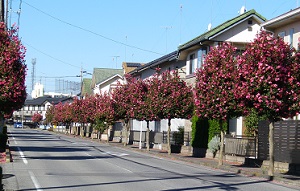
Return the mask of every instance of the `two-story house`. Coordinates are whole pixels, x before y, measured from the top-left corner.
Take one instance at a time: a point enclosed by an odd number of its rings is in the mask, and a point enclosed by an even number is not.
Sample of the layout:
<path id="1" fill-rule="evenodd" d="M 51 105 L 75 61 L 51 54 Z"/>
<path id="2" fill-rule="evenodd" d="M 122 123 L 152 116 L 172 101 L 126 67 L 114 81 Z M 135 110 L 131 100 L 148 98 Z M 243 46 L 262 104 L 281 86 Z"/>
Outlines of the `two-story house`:
<path id="1" fill-rule="evenodd" d="M 122 80 L 124 72 L 123 69 L 119 69 L 101 68 L 94 68 L 92 76 L 91 84 L 91 88 L 93 92 L 93 95 L 99 94 L 105 92 L 109 93 L 112 86 L 118 82 L 120 80 Z"/>
<path id="2" fill-rule="evenodd" d="M 163 72 L 168 70 L 170 71 L 174 70 L 178 70 L 179 71 L 179 75 L 183 75 L 185 73 L 181 71 L 183 71 L 185 67 L 185 62 L 177 59 L 178 51 L 174 51 L 170 53 L 154 60 L 139 67 L 134 70 L 130 71 L 128 74 L 132 75 L 135 78 L 144 80 L 156 74 L 156 68 L 160 68 L 162 73 Z M 150 131 L 156 132 L 160 132 L 167 131 L 168 127 L 168 121 L 164 119 L 161 120 L 149 122 L 149 127 Z M 136 131 L 146 131 L 147 127 L 147 123 L 145 121 L 141 122 L 134 119 L 130 121 L 131 130 Z M 171 131 L 178 131 L 179 126 L 180 127 L 184 127 L 185 125 L 185 119 L 172 119 L 171 127 Z M 153 146 L 159 148 L 163 148 L 162 147 L 161 143 L 158 143 Z"/>
<path id="3" fill-rule="evenodd" d="M 261 24 L 262 29 L 273 33 L 275 35 L 283 38 L 285 42 L 289 44 L 290 46 L 295 48 L 298 49 L 300 44 L 300 8 L 297 8 L 278 16 L 265 22 Z"/>
<path id="4" fill-rule="evenodd" d="M 192 85 L 195 84 L 195 71 L 202 66 L 205 61 L 205 57 L 212 47 L 216 46 L 220 43 L 225 42 L 229 42 L 238 48 L 238 51 L 243 51 L 247 43 L 251 42 L 256 36 L 259 32 L 261 28 L 260 26 L 266 19 L 261 15 L 252 9 L 229 20 L 213 28 L 191 40 L 179 46 L 178 51 L 178 60 L 185 60 L 186 70 L 185 69 L 186 74 L 185 78 L 187 83 Z M 231 119 L 229 122 L 229 133 L 237 135 L 243 135 L 243 122 L 242 117 L 235 119 Z"/>
<path id="5" fill-rule="evenodd" d="M 262 29 L 273 33 L 273 35 L 281 37 L 288 44 L 298 50 L 299 50 L 300 42 L 300 8 L 297 8 L 276 17 L 265 22 L 261 24 Z M 300 115 L 294 117 L 294 119 L 300 119 Z"/>

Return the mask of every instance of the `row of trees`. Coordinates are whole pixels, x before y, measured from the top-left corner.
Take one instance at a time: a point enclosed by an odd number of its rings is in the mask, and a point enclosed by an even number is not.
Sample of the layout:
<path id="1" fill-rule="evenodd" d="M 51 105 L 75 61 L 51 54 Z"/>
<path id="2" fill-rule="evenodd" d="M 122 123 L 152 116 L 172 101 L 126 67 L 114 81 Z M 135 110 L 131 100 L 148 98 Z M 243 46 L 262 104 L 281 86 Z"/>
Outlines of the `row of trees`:
<path id="1" fill-rule="evenodd" d="M 273 136 L 274 122 L 286 118 L 293 117 L 299 112 L 300 80 L 300 76 L 299 72 L 300 66 L 300 53 L 284 42 L 282 38 L 275 37 L 265 32 L 261 32 L 252 43 L 249 43 L 242 55 L 235 55 L 236 48 L 227 43 L 212 49 L 207 56 L 205 65 L 196 74 L 197 83 L 195 89 L 195 107 L 197 115 L 203 118 L 214 119 L 219 120 L 220 125 L 232 117 L 245 116 L 252 111 L 256 112 L 260 116 L 266 117 L 270 121 L 269 130 L 269 152 L 270 164 L 268 174 L 272 180 L 274 173 L 274 140 Z M 221 130 L 221 143 L 220 154 L 223 150 L 224 130 Z M 222 165 L 222 153 L 218 164 Z"/>
<path id="2" fill-rule="evenodd" d="M 124 120 L 126 129 L 125 139 L 124 144 L 127 144 L 129 125 L 129 119 L 133 118 L 139 120 L 145 120 L 147 123 L 147 149 L 149 149 L 149 122 L 154 120 L 167 119 L 168 121 L 168 152 L 171 153 L 170 139 L 171 119 L 176 118 L 191 118 L 193 111 L 193 97 L 192 88 L 187 86 L 185 82 L 179 77 L 177 72 L 173 72 L 167 71 L 160 74 L 158 70 L 156 75 L 147 80 L 137 80 L 128 75 L 126 77 L 126 84 L 119 84 L 114 90 L 111 95 L 104 93 L 100 95 L 92 96 L 86 96 L 85 99 L 79 99 L 75 98 L 71 104 L 60 104 L 53 106 L 47 111 L 46 116 L 47 122 L 56 123 L 62 122 L 69 125 L 73 122 L 84 124 L 88 123 L 98 130 L 105 129 L 114 122 L 120 120 Z"/>
<path id="3" fill-rule="evenodd" d="M 137 80 L 126 75 L 127 84 L 116 87 L 111 96 L 104 94 L 82 100 L 75 99 L 72 104 L 58 105 L 48 111 L 47 120 L 67 123 L 78 122 L 96 124 L 101 121 L 109 124 L 117 120 L 123 119 L 128 131 L 128 123 L 130 118 L 147 121 L 148 137 L 149 133 L 149 121 L 164 119 L 168 119 L 168 140 L 170 135 L 171 118 L 189 118 L 194 114 L 203 119 L 214 119 L 219 121 L 221 128 L 224 122 L 231 118 L 246 115 L 251 111 L 255 111 L 259 115 L 266 116 L 270 123 L 270 154 L 270 163 L 269 174 L 272 178 L 274 174 L 273 135 L 274 122 L 283 118 L 295 116 L 299 110 L 300 82 L 300 76 L 298 72 L 300 68 L 300 53 L 288 45 L 280 38 L 275 37 L 265 32 L 261 32 L 252 43 L 248 44 L 242 55 L 237 55 L 236 48 L 229 43 L 225 43 L 212 49 L 207 55 L 203 68 L 196 70 L 196 83 L 194 88 L 188 87 L 184 81 L 179 78 L 177 72 L 166 72 L 162 73 L 158 70 L 156 75 L 146 80 Z M 221 143 L 219 164 L 222 165 L 222 157 L 224 143 L 224 129 L 221 129 Z M 149 139 L 146 146 L 149 150 Z M 170 145 L 168 141 L 169 150 L 170 154 Z"/>
<path id="4" fill-rule="evenodd" d="M 3 117 L 6 115 L 7 118 L 11 116 L 13 111 L 21 108 L 25 101 L 26 97 L 25 77 L 26 73 L 26 67 L 24 58 L 25 56 L 25 47 L 21 43 L 17 35 L 17 30 L 14 28 L 7 30 L 5 24 L 2 22 L 0 22 L 0 121 L 3 121 Z M 0 128 L 2 128 L 1 124 Z"/>

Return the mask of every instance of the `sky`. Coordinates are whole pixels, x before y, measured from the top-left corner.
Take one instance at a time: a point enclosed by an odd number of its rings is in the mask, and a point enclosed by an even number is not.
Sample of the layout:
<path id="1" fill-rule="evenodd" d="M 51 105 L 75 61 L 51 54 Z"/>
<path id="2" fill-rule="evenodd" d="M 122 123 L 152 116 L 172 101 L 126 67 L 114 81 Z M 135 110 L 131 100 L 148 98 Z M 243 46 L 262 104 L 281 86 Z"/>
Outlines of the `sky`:
<path id="1" fill-rule="evenodd" d="M 82 78 L 90 78 L 94 68 L 122 68 L 122 62 L 130 62 L 147 63 L 173 51 L 177 50 L 178 46 L 206 32 L 209 22 L 214 27 L 238 15 L 242 5 L 248 10 L 254 9 L 267 19 L 271 19 L 299 6 L 297 0 L 180 0 L 74 0 L 9 0 L 11 9 L 8 15 L 8 25 L 16 24 L 19 28 L 19 36 L 26 49 L 26 56 L 27 74 L 26 78 L 27 92 L 31 93 L 33 68 L 32 59 L 36 60 L 34 81 L 44 84 L 46 92 L 58 90 L 58 80 L 80 82 L 81 70 L 86 71 Z"/>

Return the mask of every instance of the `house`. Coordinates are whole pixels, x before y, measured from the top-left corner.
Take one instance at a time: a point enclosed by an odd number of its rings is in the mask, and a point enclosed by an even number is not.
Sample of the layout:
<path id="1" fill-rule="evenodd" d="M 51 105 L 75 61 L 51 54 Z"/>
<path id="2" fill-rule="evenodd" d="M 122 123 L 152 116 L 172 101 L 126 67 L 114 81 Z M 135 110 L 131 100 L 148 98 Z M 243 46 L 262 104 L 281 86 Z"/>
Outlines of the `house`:
<path id="1" fill-rule="evenodd" d="M 299 50 L 300 42 L 300 8 L 296 8 L 296 9 L 291 10 L 288 12 L 278 16 L 265 22 L 261 24 L 262 29 L 271 32 L 276 36 L 282 37 L 284 41 L 292 47 L 293 47 L 298 50 Z M 294 117 L 295 121 L 296 119 L 300 119 L 300 115 L 298 115 Z"/>
<path id="2" fill-rule="evenodd" d="M 98 94 L 105 92 L 109 93 L 112 89 L 118 82 L 123 80 L 123 76 L 124 72 L 123 69 L 118 69 L 100 68 L 94 68 L 94 69 L 91 82 L 91 87 L 93 94 L 93 95 Z"/>
<path id="3" fill-rule="evenodd" d="M 179 71 L 179 75 L 181 75 L 185 72 L 183 72 L 185 69 L 185 62 L 177 59 L 178 53 L 178 51 L 174 51 L 170 53 L 154 60 L 135 69 L 128 73 L 134 76 L 132 77 L 138 78 L 143 80 L 148 78 L 152 76 L 156 73 L 156 68 L 160 68 L 161 70 L 161 72 L 163 72 L 167 70 L 171 71 L 172 70 L 177 70 Z"/>
<path id="4" fill-rule="evenodd" d="M 177 59 L 178 51 L 174 51 L 170 53 L 154 60 L 139 67 L 127 73 L 131 75 L 135 78 L 144 80 L 156 74 L 156 68 L 160 68 L 162 73 L 163 72 L 169 70 L 169 71 L 174 70 L 178 70 L 180 75 L 185 73 L 180 71 L 184 71 L 185 66 L 185 62 Z M 163 120 L 149 122 L 149 130 L 157 134 L 159 133 L 166 132 L 168 129 L 168 120 L 162 119 Z M 147 125 L 146 121 L 141 122 L 134 119 L 130 121 L 130 129 L 133 131 L 146 131 L 147 129 Z M 185 125 L 185 119 L 172 119 L 171 126 L 171 131 L 178 131 L 179 126 L 180 127 L 184 127 Z M 154 147 L 161 149 L 162 145 L 160 141 L 154 144 Z"/>
<path id="5" fill-rule="evenodd" d="M 123 62 L 122 65 L 124 72 L 124 74 L 126 74 L 136 69 L 137 68 L 143 66 L 141 65 L 145 65 L 142 63 L 128 62 Z"/>
<path id="6" fill-rule="evenodd" d="M 32 123 L 32 116 L 36 113 L 40 113 L 43 117 L 44 120 L 45 118 L 46 112 L 48 108 L 52 105 L 55 105 L 61 102 L 63 103 L 70 102 L 74 99 L 71 97 L 60 96 L 58 97 L 44 96 L 33 99 L 30 99 L 26 100 L 22 109 L 13 112 L 13 117 L 14 121 L 22 121 L 26 123 Z"/>
<path id="7" fill-rule="evenodd" d="M 278 16 L 265 22 L 261 24 L 261 27 L 265 30 L 272 32 L 274 35 L 282 37 L 286 43 L 287 43 L 292 47 L 298 49 L 300 44 L 300 8 L 297 8 Z"/>
<path id="8" fill-rule="evenodd" d="M 259 32 L 261 28 L 260 26 L 266 19 L 262 16 L 252 9 L 252 10 L 243 13 L 211 29 L 191 40 L 185 43 L 178 47 L 178 60 L 185 60 L 185 79 L 187 83 L 192 85 L 195 84 L 195 72 L 197 68 L 201 68 L 205 61 L 205 57 L 212 47 L 218 46 L 222 42 L 229 42 L 236 46 L 239 51 L 243 51 L 247 43 L 251 42 L 256 36 Z M 229 122 L 229 133 L 236 135 L 242 135 L 244 130 L 243 129 L 243 122 L 242 117 L 235 119 L 231 119 Z M 186 129 L 184 130 L 191 131 L 191 129 Z"/>

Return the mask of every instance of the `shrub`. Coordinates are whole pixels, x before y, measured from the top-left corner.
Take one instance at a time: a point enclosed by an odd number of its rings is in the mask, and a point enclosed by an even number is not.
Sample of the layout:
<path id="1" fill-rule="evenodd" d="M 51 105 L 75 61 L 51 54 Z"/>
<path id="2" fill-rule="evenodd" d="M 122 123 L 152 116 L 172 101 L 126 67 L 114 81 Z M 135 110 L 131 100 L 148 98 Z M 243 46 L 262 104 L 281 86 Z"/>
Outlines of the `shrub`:
<path id="1" fill-rule="evenodd" d="M 208 140 L 208 127 L 209 129 L 208 120 L 206 119 L 201 119 L 196 115 L 195 114 L 192 118 L 192 132 L 191 143 L 192 147 L 197 148 L 207 148 Z"/>
<path id="2" fill-rule="evenodd" d="M 214 136 L 219 135 L 221 131 L 220 124 L 219 126 L 219 121 L 214 119 L 212 120 L 208 120 L 209 126 L 208 138 L 208 142 L 210 142 Z M 222 124 L 223 128 L 221 129 L 225 130 L 226 133 L 228 123 L 226 122 Z"/>
<path id="3" fill-rule="evenodd" d="M 263 116 L 259 116 L 257 112 L 253 109 L 252 109 L 250 113 L 245 118 L 245 127 L 246 125 L 245 134 L 248 136 L 256 136 L 258 131 L 258 122 L 263 120 L 267 120 L 267 117 L 262 115 Z"/>
<path id="4" fill-rule="evenodd" d="M 184 127 L 180 126 L 178 128 L 178 132 L 174 132 L 173 135 L 173 139 L 175 143 L 175 145 L 183 145 L 184 141 Z"/>
<path id="5" fill-rule="evenodd" d="M 208 148 L 215 156 L 216 152 L 220 149 L 220 140 L 219 136 L 214 136 L 210 141 L 208 144 Z"/>

